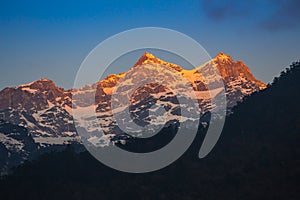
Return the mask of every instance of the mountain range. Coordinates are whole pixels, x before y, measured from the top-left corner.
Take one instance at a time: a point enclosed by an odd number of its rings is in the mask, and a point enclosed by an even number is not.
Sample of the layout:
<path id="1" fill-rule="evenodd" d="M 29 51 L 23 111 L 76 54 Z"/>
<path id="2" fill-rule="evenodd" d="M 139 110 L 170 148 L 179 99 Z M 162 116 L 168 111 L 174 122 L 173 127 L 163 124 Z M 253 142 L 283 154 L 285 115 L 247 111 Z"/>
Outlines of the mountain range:
<path id="1" fill-rule="evenodd" d="M 96 159 L 87 151 L 76 153 L 71 145 L 61 152 L 55 152 L 44 154 L 37 159 L 27 162 L 15 169 L 13 174 L 0 178 L 0 194 L 3 199 L 108 199 L 187 199 L 224 199 L 228 200 L 237 199 L 249 200 L 258 199 L 281 199 L 296 200 L 300 198 L 299 188 L 300 182 L 300 150 L 299 146 L 300 138 L 300 111 L 299 107 L 300 95 L 298 91 L 300 80 L 300 62 L 295 62 L 280 74 L 266 89 L 253 93 L 231 109 L 231 113 L 227 115 L 220 139 L 208 156 L 202 159 L 198 158 L 199 149 L 205 136 L 205 129 L 200 130 L 191 146 L 177 161 L 162 169 L 150 173 L 134 174 L 117 171 L 103 164 Z M 6 124 L 8 134 L 14 128 L 16 133 L 22 131 L 23 135 L 27 135 L 26 130 Z M 171 127 L 165 127 L 159 135 L 163 136 L 168 135 L 174 131 Z M 126 143 L 124 147 L 141 146 L 134 138 L 133 142 Z M 162 137 L 157 143 L 165 145 L 167 141 Z"/>
<path id="2" fill-rule="evenodd" d="M 77 133 L 74 123 L 77 123 L 77 126 L 85 128 L 89 132 L 94 132 L 93 127 L 87 127 L 79 121 L 74 121 L 72 114 L 72 109 L 80 109 L 84 111 L 92 105 L 97 112 L 97 119 L 96 123 L 100 123 L 104 133 L 110 136 L 106 142 L 110 142 L 115 136 L 124 134 L 118 127 L 112 116 L 111 100 L 113 92 L 122 78 L 134 71 L 136 82 L 143 80 L 152 69 L 156 69 L 159 66 L 165 66 L 175 71 L 187 80 L 191 85 L 199 102 L 200 108 L 203 112 L 208 112 L 212 106 L 210 103 L 212 93 L 208 93 L 206 85 L 208 81 L 215 81 L 214 77 L 206 77 L 206 80 L 199 71 L 208 71 L 213 67 L 217 68 L 224 84 L 227 101 L 227 108 L 231 109 L 246 96 L 267 88 L 265 84 L 255 78 L 247 66 L 241 61 L 234 61 L 232 57 L 223 53 L 219 53 L 211 60 L 201 66 L 191 70 L 186 70 L 182 67 L 172 63 L 164 61 L 147 52 L 145 52 L 128 72 L 117 74 L 112 74 L 96 83 L 79 88 L 75 88 L 67 90 L 57 87 L 54 82 L 46 78 L 27 84 L 3 89 L 0 93 L 0 135 L 1 153 L 8 155 L 0 163 L 0 168 L 5 169 L 19 164 L 33 155 L 39 155 L 38 151 L 42 152 L 57 146 L 64 146 L 67 144 L 80 143 L 80 138 Z M 170 123 L 176 121 L 180 115 L 180 108 L 175 96 L 169 88 L 155 83 L 150 83 L 138 88 L 133 94 L 130 103 L 130 109 L 132 120 L 143 126 L 149 123 L 149 111 L 157 109 L 152 105 L 160 105 L 165 109 L 168 115 L 168 120 Z M 12 130 L 23 130 L 16 133 L 7 131 L 7 127 L 16 127 Z M 86 100 L 91 94 L 95 94 L 94 101 Z M 219 88 L 214 88 L 216 95 L 220 92 Z M 146 65 L 148 71 L 140 67 Z M 84 120 L 89 118 L 89 115 L 83 116 Z M 89 139 L 95 141 L 94 137 Z M 126 94 L 127 90 L 122 91 Z M 179 84 L 175 82 L 172 84 Z"/>

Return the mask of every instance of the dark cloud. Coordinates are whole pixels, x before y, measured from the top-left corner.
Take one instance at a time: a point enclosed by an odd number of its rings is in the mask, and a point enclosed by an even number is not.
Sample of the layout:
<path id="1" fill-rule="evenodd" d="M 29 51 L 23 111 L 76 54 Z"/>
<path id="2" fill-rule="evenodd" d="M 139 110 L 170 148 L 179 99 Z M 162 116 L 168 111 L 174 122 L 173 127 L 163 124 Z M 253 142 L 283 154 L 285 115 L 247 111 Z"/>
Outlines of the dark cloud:
<path id="1" fill-rule="evenodd" d="M 273 31 L 292 29 L 299 28 L 300 26 L 300 0 L 266 0 L 262 1 L 254 0 L 201 0 L 200 3 L 202 12 L 211 20 L 217 22 L 222 22 L 228 20 L 234 20 L 236 19 L 245 21 L 246 23 L 252 20 L 257 26 L 266 30 Z"/>
<path id="2" fill-rule="evenodd" d="M 287 0 L 285 1 L 274 1 L 278 3 L 278 4 L 277 8 L 275 10 L 266 20 L 262 21 L 260 25 L 264 28 L 270 31 L 284 30 L 288 29 L 292 29 L 299 28 L 300 26 L 300 1 L 298 0 Z"/>
<path id="3" fill-rule="evenodd" d="M 223 21 L 232 18 L 238 17 L 245 16 L 249 14 L 249 10 L 245 4 L 244 5 L 244 1 L 232 0 L 202 0 L 201 3 L 201 8 L 205 15 L 212 20 L 217 21 Z"/>

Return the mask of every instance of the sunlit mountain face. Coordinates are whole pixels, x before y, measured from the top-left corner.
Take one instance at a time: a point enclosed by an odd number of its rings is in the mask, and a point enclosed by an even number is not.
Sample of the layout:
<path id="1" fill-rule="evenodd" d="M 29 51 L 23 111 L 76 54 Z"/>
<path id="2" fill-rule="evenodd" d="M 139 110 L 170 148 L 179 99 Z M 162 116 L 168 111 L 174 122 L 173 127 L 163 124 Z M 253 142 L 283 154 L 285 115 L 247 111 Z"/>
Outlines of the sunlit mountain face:
<path id="1" fill-rule="evenodd" d="M 145 52 L 129 71 L 125 73 L 111 75 L 100 81 L 96 84 L 90 87 L 96 88 L 96 95 L 95 100 L 97 115 L 103 130 L 107 133 L 116 132 L 121 133 L 117 127 L 117 123 L 113 119 L 111 104 L 112 93 L 116 90 L 120 81 L 124 81 L 124 76 L 128 75 L 126 85 L 122 91 L 125 97 L 130 90 L 125 87 L 141 82 L 161 65 L 171 68 L 176 73 L 180 74 L 192 87 L 200 108 L 200 112 L 207 112 L 215 105 L 211 105 L 211 99 L 212 95 L 218 95 L 222 90 L 222 88 L 211 88 L 209 92 L 206 84 L 215 82 L 216 78 L 221 78 L 224 83 L 225 91 L 227 98 L 227 105 L 230 110 L 237 102 L 242 101 L 243 97 L 266 88 L 265 84 L 255 78 L 247 66 L 241 61 L 234 61 L 232 57 L 223 53 L 219 53 L 215 58 L 201 66 L 194 69 L 188 70 L 181 66 L 164 61 L 147 52 Z M 175 95 L 170 88 L 179 88 L 182 83 L 179 81 L 173 81 L 167 86 L 151 83 L 138 87 L 136 91 L 132 94 L 130 101 L 130 112 L 134 121 L 145 125 L 150 123 L 150 117 L 147 112 L 156 110 L 160 106 L 167 110 L 168 122 L 178 121 L 180 114 L 180 106 Z M 89 97 L 88 93 L 91 92 L 91 88 L 85 86 L 85 89 L 81 89 L 72 94 L 76 100 L 75 104 L 78 105 L 78 109 L 84 110 L 85 105 L 88 101 L 84 98 Z M 209 73 L 212 68 L 216 68 L 220 73 L 219 77 Z M 160 121 L 159 117 L 154 119 L 155 122 Z M 207 74 L 204 78 L 202 74 Z M 94 131 L 90 128 L 89 132 Z M 87 115 L 86 119 L 91 116 Z M 153 72 L 153 76 L 157 75 Z"/>
<path id="2" fill-rule="evenodd" d="M 96 83 L 79 88 L 67 90 L 57 87 L 53 81 L 45 78 L 28 84 L 24 84 L 16 87 L 6 88 L 0 91 L 0 117 L 4 124 L 7 123 L 25 128 L 37 147 L 33 149 L 39 149 L 48 148 L 54 145 L 62 145 L 74 143 L 78 143 L 80 140 L 75 128 L 74 123 L 92 133 L 98 129 L 94 127 L 86 125 L 91 113 L 86 112 L 92 105 L 97 117 L 97 121 L 91 123 L 98 123 L 107 136 L 104 142 L 99 145 L 107 145 L 115 136 L 124 134 L 118 127 L 116 122 L 113 117 L 112 113 L 118 113 L 117 109 L 111 107 L 111 102 L 112 96 L 117 89 L 119 83 L 128 75 L 133 74 L 131 79 L 126 79 L 129 84 L 141 82 L 155 69 L 159 66 L 163 66 L 169 68 L 175 73 L 181 76 L 192 88 L 194 92 L 194 98 L 199 104 L 199 110 L 194 110 L 190 109 L 190 112 L 198 112 L 205 115 L 213 106 L 210 101 L 213 95 L 218 95 L 222 88 L 210 88 L 213 90 L 208 91 L 207 84 L 216 81 L 216 76 L 209 76 L 203 77 L 203 74 L 207 74 L 213 67 L 218 69 L 221 79 L 224 84 L 228 111 L 246 96 L 258 91 L 267 88 L 265 84 L 255 78 L 247 66 L 241 61 L 234 61 L 232 57 L 223 53 L 219 53 L 211 60 L 203 65 L 191 70 L 187 70 L 182 66 L 164 61 L 147 52 L 145 52 L 132 67 L 129 71 L 118 74 L 112 74 Z M 142 126 L 146 125 L 150 123 L 154 123 L 158 126 L 166 124 L 168 126 L 180 121 L 180 107 L 178 100 L 170 88 L 180 87 L 181 81 L 172 81 L 166 85 L 162 85 L 155 83 L 148 83 L 137 88 L 132 94 L 130 98 L 129 107 L 132 121 Z M 27 145 L 24 142 L 25 135 L 15 138 L 8 134 L 0 133 L 5 136 L 0 138 L 0 142 L 4 145 L 6 151 L 17 153 L 23 151 L 17 148 L 15 149 L 10 148 L 11 143 L 17 143 L 21 146 Z M 155 112 L 159 107 L 164 108 L 167 118 L 165 122 L 158 118 L 153 117 L 148 113 Z M 72 104 L 74 109 L 81 110 L 82 116 L 82 120 L 78 120 L 74 122 L 72 115 Z M 127 90 L 125 86 L 120 93 L 121 97 L 127 94 Z M 93 138 L 91 133 L 90 142 L 99 142 L 99 138 Z M 181 119 L 182 120 L 194 120 L 191 118 Z M 26 158 L 30 157 L 30 151 L 28 152 Z"/>

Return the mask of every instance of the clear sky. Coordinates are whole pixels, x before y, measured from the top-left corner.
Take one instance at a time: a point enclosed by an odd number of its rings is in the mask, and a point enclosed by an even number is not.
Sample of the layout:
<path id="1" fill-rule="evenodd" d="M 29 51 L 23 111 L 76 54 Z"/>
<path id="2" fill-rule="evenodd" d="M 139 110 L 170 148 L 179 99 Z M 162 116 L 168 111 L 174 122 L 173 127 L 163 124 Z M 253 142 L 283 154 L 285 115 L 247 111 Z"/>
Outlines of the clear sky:
<path id="1" fill-rule="evenodd" d="M 162 0 L 158 1 L 148 0 L 123 1 L 119 0 L 101 1 L 58 1 L 54 0 L 44 1 L 22 1 L 0 1 L 0 58 L 1 76 L 0 89 L 9 86 L 15 86 L 23 83 L 27 83 L 45 77 L 51 79 L 61 87 L 68 88 L 72 87 L 75 75 L 82 61 L 96 45 L 110 36 L 129 29 L 149 26 L 169 28 L 179 31 L 193 38 L 201 44 L 211 56 L 215 56 L 219 51 L 229 54 L 235 59 L 243 60 L 249 67 L 257 78 L 265 82 L 269 82 L 293 61 L 300 59 L 300 1 L 294 0 L 251 0 L 247 1 L 223 0 Z M 120 67 L 116 72 L 125 71 L 129 66 L 124 66 L 124 70 Z"/>

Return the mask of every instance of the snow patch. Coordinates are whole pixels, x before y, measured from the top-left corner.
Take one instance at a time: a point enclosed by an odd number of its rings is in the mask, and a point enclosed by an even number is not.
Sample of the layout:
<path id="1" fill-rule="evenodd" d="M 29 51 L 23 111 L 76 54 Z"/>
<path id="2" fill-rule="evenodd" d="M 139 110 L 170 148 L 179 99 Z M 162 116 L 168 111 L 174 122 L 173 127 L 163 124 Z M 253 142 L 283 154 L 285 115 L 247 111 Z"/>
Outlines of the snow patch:
<path id="1" fill-rule="evenodd" d="M 24 87 L 22 88 L 21 89 L 21 90 L 26 91 L 30 93 L 34 94 L 39 90 L 28 88 L 30 87 Z"/>

